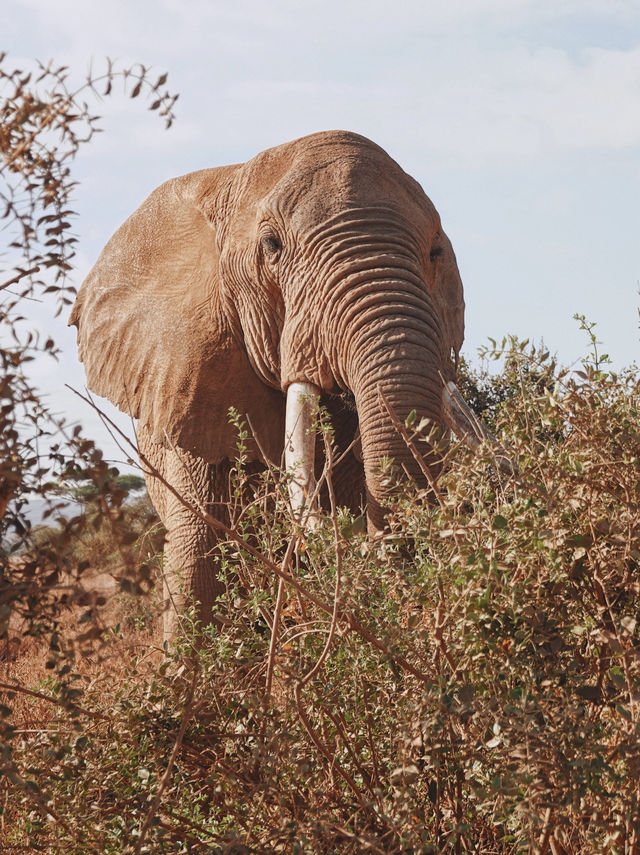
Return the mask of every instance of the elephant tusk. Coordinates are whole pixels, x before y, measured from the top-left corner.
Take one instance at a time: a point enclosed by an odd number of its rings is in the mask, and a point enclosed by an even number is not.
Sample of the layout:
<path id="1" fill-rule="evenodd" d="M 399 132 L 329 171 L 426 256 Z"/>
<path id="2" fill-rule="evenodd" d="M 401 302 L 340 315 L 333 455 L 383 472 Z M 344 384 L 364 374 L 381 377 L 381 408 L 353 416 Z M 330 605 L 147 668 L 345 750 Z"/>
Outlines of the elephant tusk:
<path id="1" fill-rule="evenodd" d="M 285 425 L 285 465 L 287 472 L 293 474 L 289 486 L 289 493 L 292 509 L 301 519 L 308 519 L 312 514 L 304 514 L 305 507 L 311 512 L 310 500 L 315 491 L 316 483 L 314 474 L 315 452 L 315 437 L 314 424 L 317 412 L 317 398 L 320 394 L 319 388 L 309 382 L 294 382 L 287 389 Z"/>
<path id="2" fill-rule="evenodd" d="M 478 450 L 482 444 L 486 443 L 495 446 L 495 462 L 502 473 L 509 476 L 516 474 L 517 470 L 504 449 L 495 436 L 486 426 L 466 402 L 455 384 L 450 381 L 444 385 L 442 396 L 444 418 L 447 425 L 465 445 L 474 451 Z"/>

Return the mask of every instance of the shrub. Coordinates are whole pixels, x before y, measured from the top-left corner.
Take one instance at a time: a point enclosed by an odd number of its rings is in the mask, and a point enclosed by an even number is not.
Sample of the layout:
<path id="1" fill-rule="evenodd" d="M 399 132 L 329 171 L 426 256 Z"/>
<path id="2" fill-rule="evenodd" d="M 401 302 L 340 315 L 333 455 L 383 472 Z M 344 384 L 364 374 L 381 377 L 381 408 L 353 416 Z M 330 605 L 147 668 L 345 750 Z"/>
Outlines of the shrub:
<path id="1" fill-rule="evenodd" d="M 639 731 L 640 676 L 638 634 L 640 534 L 636 522 L 640 504 L 638 412 L 640 391 L 635 371 L 606 374 L 587 365 L 579 377 L 558 369 L 548 356 L 512 342 L 506 361 L 514 392 L 496 407 L 495 426 L 519 471 L 507 480 L 492 463 L 492 450 L 475 457 L 460 445 L 451 446 L 435 500 L 406 485 L 397 489 L 390 510 L 391 532 L 371 543 L 354 517 L 337 508 L 314 531 L 301 531 L 289 517 L 279 476 L 265 472 L 261 494 L 273 508 L 264 519 L 262 502 L 242 502 L 243 468 L 239 463 L 237 499 L 220 569 L 228 589 L 218 604 L 218 624 L 202 629 L 189 618 L 174 653 L 150 666 L 149 647 L 132 655 L 113 634 L 114 655 L 74 707 L 61 706 L 55 684 L 41 690 L 56 711 L 39 731 L 15 743 L 13 756 L 22 781 L 6 781 L 9 808 L 5 821 L 17 841 L 28 837 L 45 851 L 164 852 L 434 853 L 451 852 L 631 853 L 638 844 L 640 748 Z M 41 795 L 41 812 L 27 793 L 29 785 Z"/>
<path id="2" fill-rule="evenodd" d="M 28 728 L 41 722 L 27 702 L 29 685 L 38 680 L 36 665 L 50 669 L 45 685 L 68 711 L 74 709 L 83 685 L 73 667 L 79 654 L 91 656 L 102 638 L 104 623 L 98 613 L 107 598 L 87 589 L 84 581 L 90 562 L 86 554 L 86 542 L 102 533 L 119 555 L 118 574 L 140 585 L 137 533 L 126 527 L 130 510 L 123 507 L 126 492 L 118 481 L 119 471 L 108 465 L 94 443 L 53 413 L 30 379 L 30 363 L 37 358 L 55 358 L 58 352 L 54 340 L 33 330 L 27 310 L 31 299 L 41 300 L 60 313 L 71 301 L 74 290 L 68 278 L 72 268 L 77 238 L 73 234 L 73 195 L 75 184 L 70 166 L 81 145 L 88 143 L 100 128 L 85 99 L 109 94 L 115 80 L 123 77 L 128 95 L 150 95 L 149 107 L 171 124 L 176 97 L 163 90 L 166 74 L 153 81 L 143 65 L 119 70 L 108 60 L 103 74 L 90 71 L 84 83 L 75 88 L 69 68 L 34 63 L 32 69 L 10 68 L 7 56 L 0 52 L 0 220 L 7 245 L 1 256 L 4 267 L 0 272 L 0 636 L 8 674 L 0 714 L 0 773 L 40 810 L 45 809 L 35 778 L 22 775 L 15 751 L 22 738 L 15 725 L 16 717 Z M 78 513 L 70 517 L 67 503 L 60 498 L 60 487 L 78 476 L 94 485 L 95 502 L 100 505 L 101 514 Z M 33 530 L 26 511 L 35 496 L 45 502 L 48 532 Z M 36 704 L 38 717 L 50 705 L 44 694 Z M 0 825 L 3 838 L 13 833 L 4 820 Z M 85 551 L 79 558 L 77 538 L 85 539 Z"/>

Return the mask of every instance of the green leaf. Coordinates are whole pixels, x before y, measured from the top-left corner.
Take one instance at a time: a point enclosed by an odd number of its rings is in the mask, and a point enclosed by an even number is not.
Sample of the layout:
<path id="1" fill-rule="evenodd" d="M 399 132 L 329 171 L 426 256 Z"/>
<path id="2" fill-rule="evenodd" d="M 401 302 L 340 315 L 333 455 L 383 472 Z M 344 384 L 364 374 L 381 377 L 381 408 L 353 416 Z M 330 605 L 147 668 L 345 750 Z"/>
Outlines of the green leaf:
<path id="1" fill-rule="evenodd" d="M 621 704 L 616 704 L 615 707 L 616 711 L 624 718 L 629 721 L 632 721 L 632 714 L 628 708 Z"/>
<path id="2" fill-rule="evenodd" d="M 364 515 L 360 515 L 340 529 L 342 535 L 346 540 L 350 540 L 354 535 L 366 532 L 366 518 Z"/>
<path id="3" fill-rule="evenodd" d="M 592 545 L 592 538 L 590 534 L 576 534 L 569 536 L 566 540 L 566 545 L 572 547 L 582 547 L 586 548 Z"/>

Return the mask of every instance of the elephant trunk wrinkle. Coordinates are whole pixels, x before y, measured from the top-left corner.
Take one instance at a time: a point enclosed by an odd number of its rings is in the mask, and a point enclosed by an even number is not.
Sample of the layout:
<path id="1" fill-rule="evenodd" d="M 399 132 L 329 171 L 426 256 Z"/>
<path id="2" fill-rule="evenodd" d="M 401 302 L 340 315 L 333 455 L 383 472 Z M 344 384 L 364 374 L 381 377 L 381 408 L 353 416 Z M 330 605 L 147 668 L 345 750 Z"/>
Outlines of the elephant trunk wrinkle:
<path id="1" fill-rule="evenodd" d="M 406 271 L 386 271 L 362 271 L 334 290 L 328 305 L 322 330 L 321 346 L 328 353 L 335 379 L 340 386 L 355 392 L 358 378 L 366 376 L 368 372 L 385 371 L 384 362 L 397 363 L 399 368 L 388 368 L 402 382 L 402 375 L 411 374 L 415 366 L 432 366 L 437 385 L 441 385 L 437 373 L 443 361 L 443 338 L 440 320 L 432 298 L 423 280 L 406 275 Z"/>
<path id="2" fill-rule="evenodd" d="M 333 267 L 322 276 L 328 296 L 329 306 L 337 306 L 341 300 L 346 299 L 350 301 L 356 299 L 361 295 L 369 293 L 373 290 L 388 292 L 390 283 L 392 285 L 391 292 L 397 291 L 407 295 L 413 293 L 417 299 L 424 299 L 426 288 L 424 280 L 418 269 L 406 264 L 392 263 L 387 257 L 385 265 L 378 263 L 379 259 L 363 258 Z"/>
<path id="3" fill-rule="evenodd" d="M 355 352 L 371 330 L 378 330 L 378 335 L 387 336 L 384 317 L 394 313 L 400 327 L 408 323 L 413 338 L 418 339 L 421 328 L 427 340 L 437 338 L 439 324 L 434 319 L 434 310 L 425 279 L 424 249 L 421 235 L 415 236 L 415 228 L 400 215 L 385 206 L 378 208 L 353 208 L 337 214 L 306 235 L 303 245 L 299 246 L 299 262 L 295 277 L 298 285 L 287 289 L 285 296 L 286 314 L 281 352 L 282 363 L 281 380 L 303 379 L 300 373 L 301 354 L 305 348 L 312 357 L 313 366 L 306 377 L 327 390 L 334 385 L 349 389 L 347 354 Z M 313 329 L 309 329 L 309 318 L 315 319 Z M 317 310 L 317 306 L 324 307 L 321 315 Z"/>
<path id="4" fill-rule="evenodd" d="M 384 513 L 383 502 L 389 490 L 383 470 L 383 460 L 392 460 L 396 469 L 412 479 L 421 487 L 427 487 L 425 476 L 387 413 L 383 411 L 383 396 L 402 423 L 413 409 L 422 417 L 430 418 L 436 425 L 443 425 L 441 397 L 439 390 L 425 385 L 423 378 L 405 378 L 401 386 L 396 382 L 370 383 L 360 389 L 356 395 L 366 487 L 369 525 L 373 530 L 384 527 Z M 427 452 L 425 458 L 434 476 L 438 475 L 441 463 L 434 453 Z"/>
<path id="5" fill-rule="evenodd" d="M 305 255 L 314 268 L 319 270 L 327 265 L 334 266 L 342 260 L 349 264 L 353 264 L 357 257 L 381 257 L 386 254 L 396 260 L 403 259 L 410 264 L 414 263 L 423 256 L 423 248 L 415 235 L 415 228 L 400 216 L 395 216 L 387 209 L 359 210 L 355 211 L 349 210 L 334 217 L 307 235 L 305 250 Z"/>
<path id="6" fill-rule="evenodd" d="M 385 494 L 380 468 L 381 460 L 391 458 L 411 477 L 424 486 L 424 476 L 384 408 L 381 398 L 382 393 L 400 420 L 404 421 L 412 410 L 445 429 L 442 407 L 442 382 L 439 371 L 443 361 L 444 340 L 436 309 L 425 286 L 419 291 L 409 282 L 399 281 L 393 291 L 390 303 L 374 290 L 347 306 L 343 312 L 339 324 L 338 338 L 352 341 L 350 355 L 341 367 L 347 386 L 354 393 L 360 426 L 370 525 L 380 527 L 383 521 L 382 501 Z M 427 455 L 428 463 L 436 475 L 440 465 L 433 455 Z"/>
<path id="7" fill-rule="evenodd" d="M 362 388 L 356 396 L 356 402 L 361 430 L 368 433 L 367 441 L 372 443 L 380 441 L 390 442 L 395 446 L 404 449 L 403 440 L 397 433 L 380 403 L 380 394 L 386 398 L 401 420 L 405 419 L 411 410 L 416 410 L 422 416 L 433 419 L 438 424 L 443 424 L 441 396 L 436 389 L 425 388 L 421 378 L 407 378 L 400 389 L 396 383 L 372 383 Z M 387 451 L 380 451 L 381 456 L 391 456 Z"/>
<path id="8" fill-rule="evenodd" d="M 402 341 L 415 344 L 417 348 L 440 352 L 440 343 L 439 328 L 435 316 L 424 306 L 417 302 L 397 299 L 386 301 L 383 295 L 367 295 L 367 296 L 341 313 L 337 328 L 336 341 L 339 342 L 343 337 L 351 342 L 351 351 L 356 360 L 359 351 L 396 346 Z"/>
<path id="9" fill-rule="evenodd" d="M 311 380 L 327 392 L 336 385 L 350 389 L 344 366 L 346 355 L 359 349 L 359 341 L 373 331 L 386 337 L 385 325 L 392 314 L 399 329 L 408 323 L 418 339 L 420 330 L 429 338 L 437 338 L 437 327 L 433 319 L 434 312 L 424 280 L 416 266 L 386 255 L 382 260 L 367 256 L 357 259 L 350 265 L 345 263 L 325 269 L 314 269 L 307 261 L 297 269 L 294 278 L 298 285 L 288 290 L 285 299 L 286 310 L 280 347 L 281 369 L 280 381 L 282 388 L 294 380 Z"/>
<path id="10" fill-rule="evenodd" d="M 332 241 L 331 243 L 320 245 L 315 251 L 309 254 L 310 260 L 319 267 L 326 265 L 336 268 L 344 262 L 349 270 L 360 260 L 372 267 L 389 265 L 393 266 L 401 262 L 409 266 L 415 265 L 415 260 L 418 254 L 413 247 L 407 246 L 391 240 L 386 234 L 381 240 L 373 237 L 368 241 L 363 239 L 362 235 L 354 235 L 350 237 Z"/>

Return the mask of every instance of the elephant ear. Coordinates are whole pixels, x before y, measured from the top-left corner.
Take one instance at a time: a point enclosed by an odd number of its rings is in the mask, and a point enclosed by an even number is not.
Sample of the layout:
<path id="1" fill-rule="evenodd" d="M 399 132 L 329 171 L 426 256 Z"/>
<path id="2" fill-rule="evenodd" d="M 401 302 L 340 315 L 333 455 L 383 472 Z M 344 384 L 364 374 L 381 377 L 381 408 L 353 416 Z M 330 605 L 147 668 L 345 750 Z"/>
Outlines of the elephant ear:
<path id="1" fill-rule="evenodd" d="M 79 358 L 84 362 L 89 388 L 145 424 L 155 441 L 175 444 L 213 463 L 236 454 L 237 430 L 228 421 L 228 408 L 233 406 L 260 431 L 258 439 L 268 455 L 277 460 L 284 436 L 284 408 L 282 392 L 267 387 L 252 370 L 242 343 L 232 331 L 232 320 L 225 314 L 215 229 L 208 215 L 225 195 L 238 167 L 224 167 L 189 174 L 162 184 L 114 234 L 80 289 L 69 322 L 78 327 Z"/>
<path id="2" fill-rule="evenodd" d="M 441 258 L 437 261 L 441 268 L 435 284 L 434 295 L 441 319 L 448 356 L 452 349 L 457 355 L 461 349 L 464 337 L 464 311 L 465 307 L 463 289 L 454 251 L 449 238 L 442 232 L 438 243 L 441 250 Z"/>

